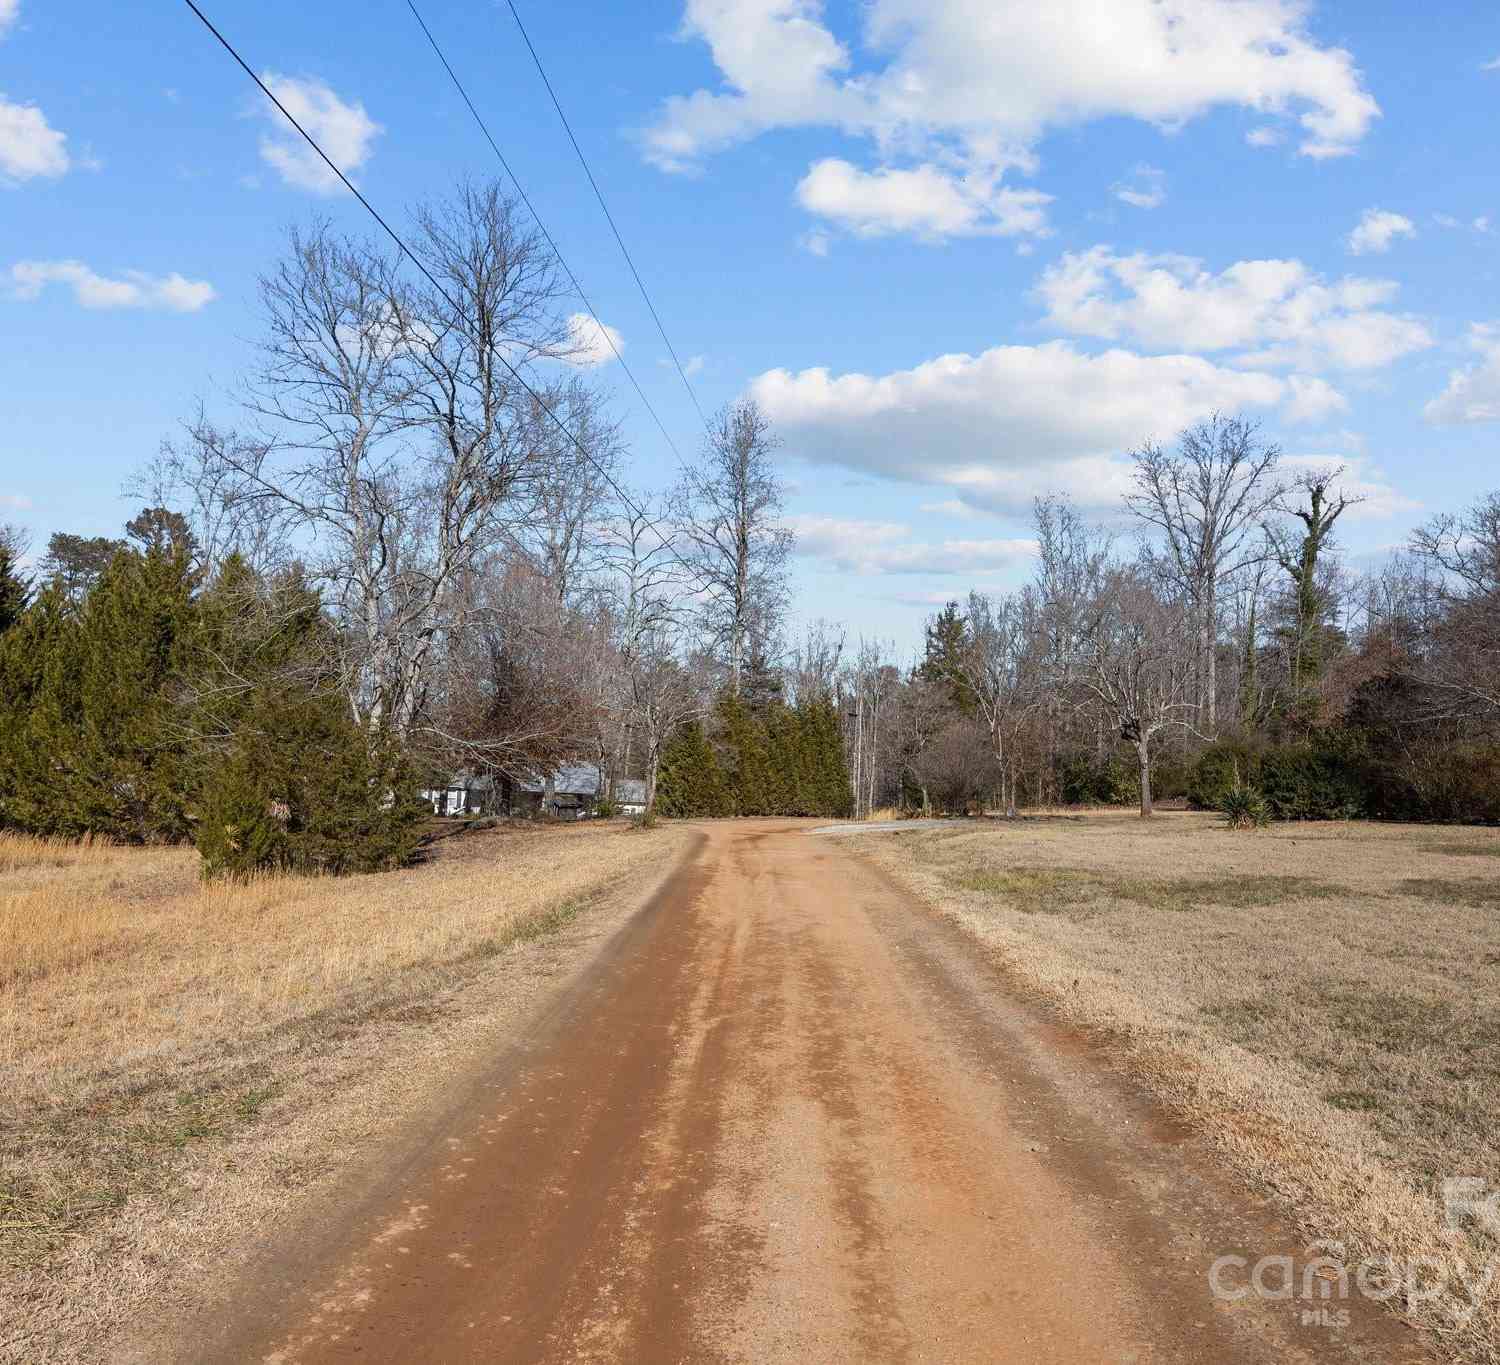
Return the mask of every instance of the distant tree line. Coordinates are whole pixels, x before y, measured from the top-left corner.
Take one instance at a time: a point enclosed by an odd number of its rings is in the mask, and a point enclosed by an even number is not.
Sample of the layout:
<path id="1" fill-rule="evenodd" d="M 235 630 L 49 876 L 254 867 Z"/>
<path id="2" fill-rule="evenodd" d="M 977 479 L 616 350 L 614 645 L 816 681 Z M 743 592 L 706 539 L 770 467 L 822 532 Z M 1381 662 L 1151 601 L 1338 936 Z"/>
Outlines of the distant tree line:
<path id="1" fill-rule="evenodd" d="M 1044 497 L 1035 504 L 1036 567 L 1032 580 L 1017 591 L 955 599 L 928 621 L 923 658 L 906 668 L 869 643 L 837 676 L 858 809 L 889 805 L 953 810 L 1070 804 L 1137 804 L 1145 815 L 1162 796 L 1220 808 L 1231 791 L 1253 791 L 1278 818 L 1372 817 L 1500 821 L 1500 492 L 1418 529 L 1408 547 L 1373 572 L 1353 574 L 1339 555 L 1335 531 L 1359 500 L 1337 467 L 1287 473 L 1279 452 L 1248 422 L 1219 416 L 1184 431 L 1173 449 L 1148 444 L 1133 453 L 1125 536 L 1088 523 L 1065 498 Z"/>

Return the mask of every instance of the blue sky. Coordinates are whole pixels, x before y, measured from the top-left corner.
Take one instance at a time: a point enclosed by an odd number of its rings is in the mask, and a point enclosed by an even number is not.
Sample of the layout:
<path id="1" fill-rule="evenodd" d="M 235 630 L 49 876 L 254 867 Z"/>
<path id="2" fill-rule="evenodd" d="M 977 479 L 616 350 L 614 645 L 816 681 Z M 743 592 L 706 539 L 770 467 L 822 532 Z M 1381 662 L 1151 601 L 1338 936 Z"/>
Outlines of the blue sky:
<path id="1" fill-rule="evenodd" d="M 1218 407 L 1255 415 L 1293 458 L 1344 463 L 1366 502 L 1345 520 L 1343 542 L 1357 562 L 1403 540 L 1411 525 L 1500 484 L 1495 452 L 1500 426 L 1500 205 L 1492 131 L 1500 105 L 1500 13 L 1491 5 L 1209 0 L 1058 0 L 1044 7 L 982 0 L 703 0 L 605 5 L 556 0 L 519 6 L 705 408 L 754 392 L 777 423 L 800 541 L 798 610 L 910 646 L 934 602 L 1024 576 L 1029 498 L 1056 487 L 1104 516 L 1118 503 L 1125 450 Z M 218 412 L 257 332 L 254 289 L 289 225 L 319 214 L 363 232 L 362 211 L 309 175 L 240 74 L 184 7 L 0 0 L 0 364 L 7 379 L 0 437 L 0 519 L 27 525 L 39 545 L 53 529 L 112 534 L 130 513 L 119 486 L 201 398 Z M 394 210 L 498 168 L 401 3 L 348 6 L 206 4 L 249 61 L 300 102 L 376 205 Z M 697 448 L 697 423 L 504 6 L 424 0 L 423 11 L 682 451 Z M 630 433 L 637 485 L 668 482 L 674 459 L 614 365 L 600 366 Z"/>

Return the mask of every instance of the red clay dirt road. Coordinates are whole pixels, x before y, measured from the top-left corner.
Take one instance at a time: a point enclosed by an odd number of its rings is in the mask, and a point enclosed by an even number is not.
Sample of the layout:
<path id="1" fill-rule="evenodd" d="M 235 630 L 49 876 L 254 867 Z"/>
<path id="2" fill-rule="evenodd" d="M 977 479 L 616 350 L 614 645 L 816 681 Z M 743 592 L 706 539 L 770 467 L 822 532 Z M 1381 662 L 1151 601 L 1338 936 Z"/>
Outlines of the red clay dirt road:
<path id="1" fill-rule="evenodd" d="M 1010 996 L 1004 981 L 957 931 L 894 889 L 844 846 L 790 822 L 707 823 L 695 851 L 540 1022 L 533 1036 L 444 1120 L 423 1156 L 404 1161 L 323 1245 L 288 1254 L 276 1273 L 242 1289 L 234 1314 L 187 1350 L 187 1359 L 280 1362 L 790 1361 L 1243 1362 L 1429 1360 L 1414 1334 L 1355 1299 L 1348 1327 L 1302 1326 L 1303 1303 L 1215 1300 L 1206 1277 L 1215 1256 L 1300 1250 L 1288 1228 L 1216 1170 L 1211 1154 L 1169 1122 L 1079 1040 Z"/>

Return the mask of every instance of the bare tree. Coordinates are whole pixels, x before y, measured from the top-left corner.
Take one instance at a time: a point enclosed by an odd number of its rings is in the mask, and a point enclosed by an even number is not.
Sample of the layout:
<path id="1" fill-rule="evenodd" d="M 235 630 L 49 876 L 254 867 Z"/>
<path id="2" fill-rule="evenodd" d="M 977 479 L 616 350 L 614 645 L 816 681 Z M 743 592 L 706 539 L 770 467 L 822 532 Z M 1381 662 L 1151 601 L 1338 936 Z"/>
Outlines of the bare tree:
<path id="1" fill-rule="evenodd" d="M 1045 788 L 1054 773 L 1062 737 L 1068 722 L 1068 699 L 1072 694 L 1089 618 L 1089 605 L 1095 600 L 1111 554 L 1112 540 L 1105 531 L 1089 524 L 1067 498 L 1052 496 L 1035 500 L 1034 518 L 1038 547 L 1036 578 L 1028 590 L 1034 600 L 1028 608 L 1032 622 L 1032 647 L 1038 667 L 1048 683 L 1043 700 L 1040 769 L 1045 776 L 1037 783 L 1037 799 L 1044 804 L 1050 794 Z"/>
<path id="2" fill-rule="evenodd" d="M 618 504 L 617 484 L 624 453 L 618 423 L 605 416 L 603 396 L 576 378 L 550 388 L 544 396 L 569 432 L 540 430 L 546 449 L 519 539 L 563 601 L 573 600 L 605 566 L 609 557 L 606 528 Z"/>
<path id="3" fill-rule="evenodd" d="M 972 719 L 954 715 L 950 709 L 944 723 L 931 735 L 912 761 L 912 770 L 926 797 L 928 793 L 940 808 L 957 813 L 976 807 L 994 790 L 999 776 L 996 761 L 986 742 L 982 728 Z"/>
<path id="4" fill-rule="evenodd" d="M 1088 610 L 1079 677 L 1081 690 L 1111 723 L 1118 736 L 1134 745 L 1138 761 L 1141 815 L 1148 818 L 1153 812 L 1151 777 L 1154 740 L 1170 726 L 1190 728 L 1198 707 L 1194 692 L 1194 605 L 1163 596 L 1148 566 L 1126 565 L 1110 568 Z"/>
<path id="5" fill-rule="evenodd" d="M 1324 555 L 1330 545 L 1334 525 L 1346 509 L 1364 499 L 1347 495 L 1335 488 L 1344 471 L 1340 466 L 1305 473 L 1278 497 L 1276 509 L 1302 523 L 1301 535 L 1292 535 L 1274 523 L 1267 524 L 1266 533 L 1277 561 L 1293 583 L 1295 623 L 1289 678 L 1294 697 L 1302 697 L 1322 669 L 1321 631 L 1327 616 L 1329 597 L 1323 585 Z M 1298 493 L 1303 501 L 1290 501 Z"/>
<path id="6" fill-rule="evenodd" d="M 432 671 L 447 641 L 466 628 L 473 595 L 464 587 L 483 558 L 519 522 L 557 448 L 555 423 L 516 375 L 538 359 L 566 357 L 573 345 L 559 306 L 563 294 L 551 252 L 540 237 L 519 225 L 512 205 L 497 188 L 465 186 L 454 200 L 417 211 L 417 253 L 439 286 L 408 284 L 393 254 L 335 236 L 325 223 L 291 237 L 288 256 L 261 284 L 267 334 L 247 405 L 264 429 L 264 440 L 220 443 L 214 454 L 233 485 L 233 502 L 266 507 L 307 549 L 309 566 L 340 621 L 350 705 L 363 722 L 410 735 L 424 711 Z"/>
<path id="7" fill-rule="evenodd" d="M 597 724 L 602 701 L 588 674 L 597 643 L 584 621 L 558 600 L 549 581 L 525 560 L 499 557 L 480 565 L 468 582 L 467 629 L 453 635 L 429 679 L 421 727 L 413 737 L 439 764 L 464 765 L 512 779 L 552 772 L 559 763 L 576 756 Z"/>
<path id="8" fill-rule="evenodd" d="M 787 563 L 794 535 L 781 524 L 784 495 L 772 458 L 777 445 L 766 416 L 752 399 L 724 407 L 712 422 L 699 464 L 685 468 L 673 496 L 673 509 L 683 529 L 685 544 L 702 598 L 702 619 L 709 642 L 727 665 L 732 688 L 738 690 L 744 664 L 755 648 L 770 652 L 787 602 Z"/>
<path id="9" fill-rule="evenodd" d="M 178 438 L 164 441 L 156 457 L 127 480 L 122 490 L 124 496 L 181 513 L 193 537 L 195 569 L 210 574 L 231 553 L 238 554 L 255 573 L 265 575 L 282 568 L 292 556 L 291 525 L 280 502 L 257 495 L 259 490 L 243 471 L 260 469 L 269 454 L 266 440 L 215 426 L 201 405 Z"/>
<path id="10" fill-rule="evenodd" d="M 1009 815 L 1015 814 L 1017 766 L 1015 741 L 1034 699 L 1027 686 L 1028 623 L 1023 600 L 1018 596 L 995 597 L 971 591 L 966 609 L 969 643 L 953 666 L 984 727 L 999 776 L 1001 804 Z"/>
<path id="11" fill-rule="evenodd" d="M 891 741 L 890 708 L 900 680 L 898 671 L 887 661 L 887 647 L 880 642 L 861 639 L 855 657 L 839 679 L 846 754 L 855 815 L 870 814 L 883 787 L 882 761 Z"/>
<path id="12" fill-rule="evenodd" d="M 30 534 L 21 525 L 10 523 L 0 523 L 0 552 L 6 553 L 14 560 L 18 560 L 25 556 L 30 547 L 31 539 Z"/>
<path id="13" fill-rule="evenodd" d="M 807 625 L 803 643 L 792 650 L 787 670 L 791 695 L 789 700 L 795 703 L 801 700 L 831 696 L 835 690 L 840 664 L 845 646 L 845 632 L 842 626 L 819 617 Z"/>
<path id="14" fill-rule="evenodd" d="M 1437 713 L 1452 716 L 1469 715 L 1489 726 L 1500 720 L 1500 492 L 1489 493 L 1461 515 L 1440 516 L 1414 533 L 1411 549 L 1430 573 L 1420 644 L 1413 640 L 1416 677 L 1432 691 Z"/>
<path id="15" fill-rule="evenodd" d="M 1275 479 L 1280 449 L 1262 440 L 1257 423 L 1216 415 L 1183 431 L 1174 454 L 1151 442 L 1132 452 L 1134 491 L 1125 498 L 1130 511 L 1163 536 L 1166 565 L 1196 614 L 1198 634 L 1197 652 L 1200 665 L 1199 709 L 1202 725 L 1211 735 L 1217 726 L 1217 655 L 1220 586 L 1262 550 L 1254 532 L 1282 492 Z"/>
<path id="16" fill-rule="evenodd" d="M 692 658 L 684 630 L 688 589 L 674 531 L 663 531 L 663 515 L 642 505 L 625 505 L 610 546 L 613 573 L 609 593 L 621 676 L 625 684 L 621 722 L 626 767 L 638 762 L 645 776 L 647 809 L 653 811 L 662 752 L 675 730 L 710 707 L 713 690 L 698 660 Z"/>

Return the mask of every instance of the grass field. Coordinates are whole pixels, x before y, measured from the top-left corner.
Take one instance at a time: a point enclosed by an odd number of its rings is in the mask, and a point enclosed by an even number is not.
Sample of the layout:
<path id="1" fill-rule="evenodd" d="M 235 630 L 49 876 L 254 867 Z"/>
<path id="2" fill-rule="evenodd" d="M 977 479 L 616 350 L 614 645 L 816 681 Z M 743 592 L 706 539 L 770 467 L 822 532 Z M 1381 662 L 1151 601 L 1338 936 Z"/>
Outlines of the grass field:
<path id="1" fill-rule="evenodd" d="M 428 863 L 398 873 L 340 879 L 270 878 L 247 885 L 203 885 L 191 849 L 140 850 L 0 837 L 0 1273 L 0 1361 L 95 1359 L 120 1320 L 160 1300 L 172 1278 L 211 1264 L 229 1220 L 254 1220 L 289 1204 L 298 1189 L 322 1179 L 389 1121 L 393 1099 L 422 1067 L 460 1066 L 489 1037 L 480 1029 L 451 1057 L 441 1053 L 442 1039 L 482 1016 L 501 1028 L 511 1003 L 553 969 L 542 959 L 529 977 L 495 975 L 514 952 L 561 929 L 596 895 L 632 899 L 681 846 L 682 830 L 637 831 L 616 825 L 478 832 L 441 843 Z"/>
<path id="2" fill-rule="evenodd" d="M 1073 1020 L 1106 1034 L 1166 1100 L 1219 1143 L 1241 1169 L 1295 1207 L 1309 1236 L 1344 1240 L 1349 1257 L 1431 1258 L 1447 1290 L 1427 1301 L 1421 1286 L 1404 1308 L 1468 1359 L 1500 1356 L 1500 1276 L 1476 1295 L 1460 1287 L 1459 1269 L 1477 1283 L 1486 1267 L 1500 1266 L 1500 1243 L 1480 1218 L 1449 1230 L 1437 1188 L 1448 1177 L 1480 1177 L 1493 1192 L 1500 1180 L 1500 831 L 1363 824 L 1284 825 L 1256 833 L 1231 833 L 1215 817 L 1172 813 L 1151 822 L 1113 813 L 917 832 L 860 840 L 871 857 L 992 947 L 1010 974 Z"/>

